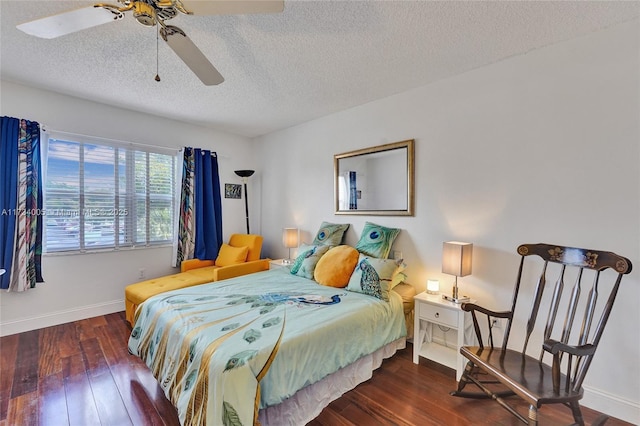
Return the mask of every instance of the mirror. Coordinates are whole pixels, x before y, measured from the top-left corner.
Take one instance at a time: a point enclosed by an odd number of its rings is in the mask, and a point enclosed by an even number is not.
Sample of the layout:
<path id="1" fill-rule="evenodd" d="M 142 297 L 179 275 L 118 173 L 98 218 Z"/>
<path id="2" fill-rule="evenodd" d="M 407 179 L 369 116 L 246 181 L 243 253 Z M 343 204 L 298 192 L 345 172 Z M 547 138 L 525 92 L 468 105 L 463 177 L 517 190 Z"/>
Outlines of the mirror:
<path id="1" fill-rule="evenodd" d="M 408 140 L 334 155 L 334 179 L 335 213 L 349 215 L 413 215 L 414 205 L 414 140 Z"/>

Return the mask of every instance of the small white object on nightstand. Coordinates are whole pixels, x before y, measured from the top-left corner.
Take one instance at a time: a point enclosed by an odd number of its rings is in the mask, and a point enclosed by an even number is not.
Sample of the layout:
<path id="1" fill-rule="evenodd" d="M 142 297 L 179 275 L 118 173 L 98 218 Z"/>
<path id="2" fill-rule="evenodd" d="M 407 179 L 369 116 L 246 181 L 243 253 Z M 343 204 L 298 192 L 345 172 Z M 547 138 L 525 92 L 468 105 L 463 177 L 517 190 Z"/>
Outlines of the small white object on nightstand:
<path id="1" fill-rule="evenodd" d="M 275 260 L 270 260 L 269 265 L 270 263 L 270 269 L 287 268 L 288 270 L 291 266 L 291 263 L 287 263 L 285 259 L 277 259 Z"/>
<path id="2" fill-rule="evenodd" d="M 461 309 L 460 305 L 443 299 L 441 295 L 423 292 L 415 296 L 413 355 L 413 362 L 418 364 L 421 356 L 456 370 L 456 380 L 459 380 L 466 364 L 465 358 L 459 352 L 459 348 L 465 344 L 470 344 L 474 340 L 472 322 L 470 314 Z M 446 330 L 456 331 L 457 335 L 455 347 L 451 347 L 434 340 L 433 327 L 435 326 Z M 473 299 L 469 303 L 476 303 Z"/>

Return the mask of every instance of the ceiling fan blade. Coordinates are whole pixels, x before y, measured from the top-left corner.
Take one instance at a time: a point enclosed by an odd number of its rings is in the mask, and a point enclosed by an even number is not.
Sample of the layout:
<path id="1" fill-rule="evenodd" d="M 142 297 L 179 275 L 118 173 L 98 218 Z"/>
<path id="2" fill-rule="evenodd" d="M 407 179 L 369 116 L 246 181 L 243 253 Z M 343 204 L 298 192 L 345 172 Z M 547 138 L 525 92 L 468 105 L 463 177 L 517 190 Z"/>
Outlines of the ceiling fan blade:
<path id="1" fill-rule="evenodd" d="M 253 1 L 247 0 L 182 0 L 181 2 L 185 9 L 195 15 L 218 15 L 241 14 L 272 13 L 282 12 L 284 9 L 284 0 L 257 0 Z"/>
<path id="2" fill-rule="evenodd" d="M 186 35 L 180 28 L 171 25 L 167 25 L 160 29 L 160 33 L 163 38 L 172 49 L 206 86 L 217 85 L 225 81 L 222 76 L 204 55 Z"/>
<path id="3" fill-rule="evenodd" d="M 103 24 L 122 18 L 123 14 L 100 7 L 89 6 L 87 7 L 58 14 L 17 25 L 17 29 L 34 36 L 47 39 L 51 39 L 68 34 Z"/>

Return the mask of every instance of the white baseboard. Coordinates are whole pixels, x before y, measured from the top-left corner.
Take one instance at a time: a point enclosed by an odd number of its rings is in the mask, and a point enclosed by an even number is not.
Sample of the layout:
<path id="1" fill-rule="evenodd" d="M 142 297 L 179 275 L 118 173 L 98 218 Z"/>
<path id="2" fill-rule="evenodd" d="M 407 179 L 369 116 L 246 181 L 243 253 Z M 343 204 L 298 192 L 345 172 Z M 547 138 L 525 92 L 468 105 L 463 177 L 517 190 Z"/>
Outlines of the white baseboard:
<path id="1" fill-rule="evenodd" d="M 640 423 L 640 403 L 628 400 L 588 386 L 584 386 L 584 396 L 580 403 L 582 406 L 587 407 L 636 425 Z"/>
<path id="2" fill-rule="evenodd" d="M 117 312 L 124 311 L 124 299 L 121 300 L 111 301 L 67 310 L 59 311 L 44 315 L 16 320 L 0 324 L 0 336 L 5 336 L 47 327 L 79 320 L 112 313 Z"/>

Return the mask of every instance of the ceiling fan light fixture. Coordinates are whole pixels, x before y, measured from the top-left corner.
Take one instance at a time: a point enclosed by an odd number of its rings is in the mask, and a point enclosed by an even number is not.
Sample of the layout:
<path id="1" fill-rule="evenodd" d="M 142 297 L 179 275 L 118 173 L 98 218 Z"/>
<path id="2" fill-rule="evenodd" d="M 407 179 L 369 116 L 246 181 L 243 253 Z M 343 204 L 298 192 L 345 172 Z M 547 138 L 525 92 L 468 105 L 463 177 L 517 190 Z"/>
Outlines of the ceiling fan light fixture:
<path id="1" fill-rule="evenodd" d="M 136 1 L 133 5 L 133 16 L 138 22 L 144 26 L 151 27 L 156 25 L 156 13 L 154 8 L 150 5 L 141 1 Z"/>

